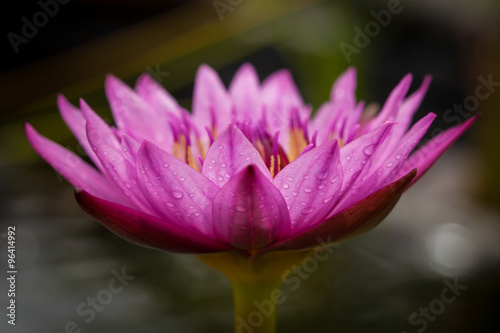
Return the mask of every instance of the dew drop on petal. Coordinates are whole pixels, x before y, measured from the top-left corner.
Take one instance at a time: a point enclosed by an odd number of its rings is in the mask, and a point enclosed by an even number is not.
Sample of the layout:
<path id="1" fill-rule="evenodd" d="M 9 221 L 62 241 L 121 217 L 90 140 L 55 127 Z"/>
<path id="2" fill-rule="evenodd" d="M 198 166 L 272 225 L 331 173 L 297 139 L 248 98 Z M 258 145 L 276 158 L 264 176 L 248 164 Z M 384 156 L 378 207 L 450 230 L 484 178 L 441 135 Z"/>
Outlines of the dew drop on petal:
<path id="1" fill-rule="evenodd" d="M 320 184 L 318 187 L 319 190 L 324 189 L 326 185 L 324 184 Z"/>
<path id="2" fill-rule="evenodd" d="M 375 149 L 375 145 L 370 145 L 368 146 L 363 149 L 363 153 L 369 156 L 373 154 Z"/>
<path id="3" fill-rule="evenodd" d="M 237 205 L 234 207 L 236 211 L 241 212 L 245 212 L 247 211 L 247 207 L 241 205 Z"/>
<path id="4" fill-rule="evenodd" d="M 220 175 L 218 177 L 217 175 L 217 179 L 220 181 L 223 181 L 224 177 Z"/>
<path id="5" fill-rule="evenodd" d="M 398 159 L 398 161 L 401 157 L 401 156 L 399 153 L 397 156 L 396 154 L 396 159 Z"/>
<path id="6" fill-rule="evenodd" d="M 298 196 L 298 192 L 296 191 L 294 191 L 290 193 L 294 196 Z"/>
<path id="7" fill-rule="evenodd" d="M 173 191 L 172 192 L 172 196 L 177 199 L 181 199 L 183 197 L 183 193 L 180 191 L 175 190 Z"/>
<path id="8" fill-rule="evenodd" d="M 170 167 L 169 166 L 169 165 L 166 161 L 164 164 L 163 162 L 163 167 L 166 168 Z"/>
<path id="9" fill-rule="evenodd" d="M 180 181 L 182 182 L 186 180 L 185 179 L 184 177 L 180 177 L 179 180 Z"/>
<path id="10" fill-rule="evenodd" d="M 169 207 L 174 207 L 174 204 L 171 202 L 166 202 L 165 204 Z"/>
<path id="11" fill-rule="evenodd" d="M 289 188 L 289 184 L 287 183 L 283 183 L 282 186 L 283 188 L 288 189 Z"/>
<path id="12" fill-rule="evenodd" d="M 390 167 L 388 168 L 392 167 L 393 163 L 392 162 L 388 162 L 390 163 L 387 163 L 387 167 Z"/>
<path id="13" fill-rule="evenodd" d="M 310 193 L 314 190 L 313 189 L 309 187 L 306 187 L 303 189 L 305 193 Z"/>
<path id="14" fill-rule="evenodd" d="M 333 198 L 333 196 L 330 196 L 326 198 L 323 200 L 323 203 L 326 203 L 332 200 Z"/>
<path id="15" fill-rule="evenodd" d="M 316 174 L 316 177 L 320 180 L 325 179 L 328 175 L 328 171 L 322 171 L 324 172 L 320 172 Z"/>

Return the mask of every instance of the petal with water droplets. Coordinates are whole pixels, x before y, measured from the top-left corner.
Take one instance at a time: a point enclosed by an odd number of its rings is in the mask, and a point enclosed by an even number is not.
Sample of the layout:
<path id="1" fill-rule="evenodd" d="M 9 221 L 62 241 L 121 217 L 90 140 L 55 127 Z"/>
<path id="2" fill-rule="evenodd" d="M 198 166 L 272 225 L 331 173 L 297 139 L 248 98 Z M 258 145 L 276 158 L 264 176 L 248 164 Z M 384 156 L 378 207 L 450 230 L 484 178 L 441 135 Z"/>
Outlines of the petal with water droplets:
<path id="1" fill-rule="evenodd" d="M 275 187 L 259 170 L 255 165 L 250 165 L 229 180 L 214 197 L 213 210 L 213 221 L 214 231 L 217 238 L 238 248 L 248 250 L 259 249 L 287 235 L 290 227 L 290 219 L 284 199 Z"/>
<path id="2" fill-rule="evenodd" d="M 227 183 L 231 177 L 252 163 L 271 181 L 272 177 L 260 154 L 240 130 L 232 124 L 227 127 L 225 131 L 219 135 L 208 151 L 203 166 L 202 173 L 220 187 Z"/>
<path id="3" fill-rule="evenodd" d="M 197 230 L 202 233 L 209 236 L 213 234 L 211 213 L 212 209 L 212 199 L 219 189 L 214 183 L 188 165 L 146 140 L 139 150 L 137 158 L 137 175 L 140 187 L 149 202 L 160 217 L 174 219 L 178 225 L 191 230 Z"/>
<path id="4" fill-rule="evenodd" d="M 332 140 L 302 155 L 288 165 L 275 176 L 273 183 L 285 199 L 290 215 L 293 230 L 301 229 L 317 223 L 324 219 L 338 199 L 342 182 L 342 169 L 340 163 L 340 156 L 338 144 L 336 140 Z"/>
<path id="5" fill-rule="evenodd" d="M 287 250 L 297 250 L 325 246 L 330 243 L 337 243 L 365 232 L 373 228 L 381 222 L 391 211 L 399 199 L 401 195 L 411 182 L 415 175 L 417 170 L 412 170 L 408 174 L 333 216 L 319 224 L 290 235 L 286 238 L 267 247 L 262 251 Z"/>
<path id="6" fill-rule="evenodd" d="M 192 253 L 196 254 L 226 251 L 234 249 L 228 245 L 206 236 L 180 227 L 173 222 L 170 218 L 160 219 L 156 217 L 134 209 L 118 204 L 107 201 L 91 195 L 85 191 L 77 190 L 75 193 L 76 200 L 82 209 L 97 220 L 107 228 L 121 237 L 129 241 L 142 246 L 168 251 L 183 253 Z"/>

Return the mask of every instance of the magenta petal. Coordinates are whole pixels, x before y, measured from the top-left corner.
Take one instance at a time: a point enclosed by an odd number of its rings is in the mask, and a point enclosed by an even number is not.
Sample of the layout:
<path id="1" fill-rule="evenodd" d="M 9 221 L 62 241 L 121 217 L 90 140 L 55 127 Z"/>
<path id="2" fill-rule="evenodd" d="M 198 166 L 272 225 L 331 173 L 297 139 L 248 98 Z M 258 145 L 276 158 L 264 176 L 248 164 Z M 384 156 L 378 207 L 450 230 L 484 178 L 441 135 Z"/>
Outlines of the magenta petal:
<path id="1" fill-rule="evenodd" d="M 91 148 L 86 135 L 86 120 L 83 115 L 81 111 L 70 103 L 61 93 L 58 97 L 57 101 L 61 116 L 85 151 L 94 164 L 100 169 L 102 167 L 99 160 Z"/>
<path id="2" fill-rule="evenodd" d="M 474 116 L 456 127 L 451 128 L 441 133 L 432 139 L 408 158 L 398 173 L 402 174 L 414 168 L 417 168 L 417 175 L 413 180 L 412 184 L 425 174 L 425 173 L 436 161 L 457 138 L 461 136 L 464 131 L 472 125 L 478 116 Z"/>
<path id="3" fill-rule="evenodd" d="M 82 110 L 88 120 L 86 128 L 89 142 L 92 148 L 101 162 L 103 168 L 101 171 L 106 175 L 109 180 L 113 181 L 123 194 L 129 198 L 136 207 L 148 213 L 152 213 L 151 208 L 147 202 L 137 184 L 136 175 L 136 169 L 124 156 L 121 145 L 112 129 L 101 119 L 84 103 L 82 103 Z"/>
<path id="4" fill-rule="evenodd" d="M 333 85 L 330 97 L 333 103 L 341 103 L 346 109 L 350 110 L 354 109 L 357 103 L 355 95 L 356 85 L 356 69 L 353 67 L 351 67 L 341 74 Z"/>
<path id="5" fill-rule="evenodd" d="M 161 218 L 169 218 L 174 219 L 176 224 L 190 230 L 197 230 L 210 237 L 213 233 L 212 222 L 212 200 L 219 188 L 207 178 L 183 162 L 149 142 L 145 141 L 138 152 L 137 163 L 137 175 L 140 187 L 150 204 Z"/>
<path id="6" fill-rule="evenodd" d="M 114 118 L 118 128 L 125 133 L 129 135 L 139 142 L 145 139 L 169 147 L 173 144 L 173 137 L 170 130 L 166 113 L 157 113 L 132 89 L 120 80 L 109 74 L 106 78 L 106 94 L 110 103 Z"/>
<path id="7" fill-rule="evenodd" d="M 196 122 L 200 125 L 214 127 L 221 130 L 227 126 L 231 120 L 230 116 L 231 112 L 231 101 L 225 88 L 217 73 L 210 67 L 206 65 L 201 65 L 197 73 L 195 81 L 193 101 L 193 116 L 196 118 Z"/>
<path id="8" fill-rule="evenodd" d="M 365 132 L 373 129 L 388 121 L 394 121 L 396 116 L 397 112 L 402 104 L 407 93 L 410 87 L 412 80 L 412 74 L 407 74 L 398 84 L 392 91 L 383 106 L 380 112 L 375 119 L 372 120 L 368 125 Z"/>
<path id="9" fill-rule="evenodd" d="M 124 156 L 132 165 L 136 165 L 136 160 L 138 151 L 140 147 L 140 144 L 131 137 L 125 134 L 122 137 L 121 143 L 122 151 Z"/>
<path id="10" fill-rule="evenodd" d="M 352 185 L 358 178 L 362 171 L 366 168 L 370 168 L 376 162 L 371 160 L 372 158 L 379 148 L 388 132 L 394 125 L 393 123 L 386 123 L 352 141 L 340 149 L 341 162 L 344 175 L 342 186 L 341 195 L 343 195 Z"/>
<path id="11" fill-rule="evenodd" d="M 136 90 L 139 96 L 142 97 L 145 102 L 151 106 L 153 110 L 158 116 L 162 116 L 162 114 L 171 113 L 179 117 L 181 116 L 178 103 L 169 93 L 148 74 L 144 74 L 139 77 L 136 86 Z"/>
<path id="12" fill-rule="evenodd" d="M 114 193 L 113 188 L 105 177 L 75 154 L 41 135 L 29 124 L 25 124 L 25 131 L 29 142 L 36 152 L 43 158 L 58 172 L 74 186 L 82 188 L 95 195 L 114 201 L 119 201 L 124 198 L 118 193 Z"/>
<path id="13" fill-rule="evenodd" d="M 342 169 L 340 163 L 340 154 L 338 144 L 336 140 L 332 140 L 302 155 L 288 165 L 275 176 L 273 183 L 281 193 L 287 203 L 293 231 L 304 228 L 317 223 L 324 219 L 338 199 L 342 182 Z"/>
<path id="14" fill-rule="evenodd" d="M 254 165 L 250 165 L 232 178 L 215 196 L 213 204 L 213 220 L 214 232 L 217 238 L 238 248 L 248 250 L 259 249 L 287 235 L 290 227 L 290 219 L 285 201 L 277 189 Z"/>
<path id="15" fill-rule="evenodd" d="M 259 79 L 254 67 L 249 64 L 243 64 L 234 77 L 230 85 L 229 89 L 235 109 L 237 118 L 236 119 L 240 121 L 248 121 L 246 118 L 260 116 L 261 109 L 260 102 Z"/>
<path id="16" fill-rule="evenodd" d="M 395 205 L 404 191 L 409 185 L 416 174 L 416 170 L 412 170 L 408 174 L 374 193 L 323 222 L 310 228 L 288 236 L 287 238 L 267 247 L 262 251 L 279 250 L 297 250 L 316 247 L 320 245 L 324 246 L 329 243 L 336 243 L 361 234 L 371 229 L 377 225 L 388 215 Z"/>
<path id="17" fill-rule="evenodd" d="M 217 138 L 208 151 L 203 165 L 202 174 L 212 181 L 220 187 L 227 183 L 231 177 L 249 165 L 254 164 L 265 176 L 268 180 L 272 181 L 272 177 L 260 154 L 245 136 L 235 125 L 231 124 Z"/>
<path id="18" fill-rule="evenodd" d="M 82 209 L 88 214 L 97 220 L 107 228 L 121 237 L 131 242 L 144 246 L 173 252 L 202 254 L 231 250 L 230 246 L 213 239 L 192 231 L 187 230 L 176 225 L 169 219 L 161 219 L 145 213 L 119 204 L 113 203 L 92 195 L 84 191 L 76 190 L 75 195 L 76 199 Z"/>

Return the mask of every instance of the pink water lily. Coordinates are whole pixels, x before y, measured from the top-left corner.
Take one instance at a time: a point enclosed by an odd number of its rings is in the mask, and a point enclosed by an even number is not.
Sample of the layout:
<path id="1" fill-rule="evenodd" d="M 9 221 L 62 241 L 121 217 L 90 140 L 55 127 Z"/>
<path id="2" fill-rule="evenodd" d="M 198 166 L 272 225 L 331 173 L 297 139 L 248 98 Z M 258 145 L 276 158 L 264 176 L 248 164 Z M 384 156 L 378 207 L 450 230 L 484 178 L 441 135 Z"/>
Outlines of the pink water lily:
<path id="1" fill-rule="evenodd" d="M 304 104 L 288 71 L 278 71 L 261 83 L 253 66 L 246 64 L 239 69 L 227 90 L 213 69 L 203 64 L 196 75 L 192 114 L 180 107 L 172 96 L 147 75 L 141 75 L 134 90 L 110 74 L 106 80 L 106 91 L 117 127 L 109 126 L 82 99 L 77 109 L 60 94 L 58 102 L 61 115 L 95 166 L 90 165 L 75 154 L 42 136 L 30 124 L 26 125 L 27 138 L 35 150 L 76 188 L 76 199 L 82 208 L 108 228 L 129 241 L 145 246 L 169 251 L 200 254 L 235 250 L 250 255 L 276 250 L 298 250 L 317 246 L 318 235 L 331 242 L 338 242 L 370 229 L 387 216 L 405 189 L 421 177 L 443 152 L 475 119 L 471 119 L 456 127 L 446 130 L 412 153 L 436 116 L 432 112 L 411 126 L 412 120 L 431 82 L 428 76 L 415 92 L 406 97 L 412 80 L 411 75 L 405 76 L 392 92 L 377 116 L 370 118 L 363 115 L 364 103 L 355 101 L 356 73 L 351 67 L 335 82 L 329 99 L 311 118 L 311 106 Z"/>

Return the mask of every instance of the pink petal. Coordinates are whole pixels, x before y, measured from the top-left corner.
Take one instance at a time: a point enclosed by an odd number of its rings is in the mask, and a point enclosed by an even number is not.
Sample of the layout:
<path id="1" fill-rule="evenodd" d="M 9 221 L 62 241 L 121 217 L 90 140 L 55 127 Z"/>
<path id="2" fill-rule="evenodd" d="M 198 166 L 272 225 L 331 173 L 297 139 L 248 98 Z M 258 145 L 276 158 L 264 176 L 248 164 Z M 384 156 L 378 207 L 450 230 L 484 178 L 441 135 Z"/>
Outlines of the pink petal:
<path id="1" fill-rule="evenodd" d="M 270 127 L 272 132 L 280 131 L 279 143 L 285 150 L 289 149 L 289 134 L 291 120 L 294 116 L 294 112 L 298 113 L 300 119 L 304 119 L 305 117 L 309 117 L 309 110 L 304 107 L 304 103 L 289 71 L 282 70 L 274 73 L 264 80 L 261 89 L 261 99 L 263 107 L 265 110 L 265 117 L 267 122 Z"/>
<path id="2" fill-rule="evenodd" d="M 235 109 L 237 120 L 242 121 L 250 120 L 249 117 L 261 117 L 261 113 L 262 109 L 260 103 L 259 79 L 254 67 L 249 64 L 243 64 L 234 77 L 230 85 L 229 89 Z"/>
<path id="3" fill-rule="evenodd" d="M 388 132 L 394 124 L 392 123 L 386 123 L 359 137 L 346 145 L 340 149 L 340 158 L 344 175 L 341 192 L 341 195 L 344 195 L 356 180 L 357 180 L 363 169 L 368 168 L 376 162 L 373 159 L 375 154 L 382 143 Z"/>
<path id="4" fill-rule="evenodd" d="M 121 237 L 131 242 L 144 246 L 173 252 L 188 253 L 209 253 L 232 250 L 230 246 L 195 232 L 187 230 L 178 226 L 174 223 L 169 218 L 161 219 L 137 210 L 101 199 L 86 192 L 77 190 L 75 194 L 76 199 L 82 209 L 97 220 L 107 228 Z"/>
<path id="5" fill-rule="evenodd" d="M 139 142 L 146 139 L 166 147 L 171 147 L 173 142 L 173 137 L 168 124 L 167 114 L 155 112 L 136 92 L 120 80 L 112 75 L 107 75 L 106 80 L 105 89 L 113 114 L 117 126 L 120 130 L 129 135 Z"/>
<path id="6" fill-rule="evenodd" d="M 268 179 L 272 182 L 272 177 L 260 154 L 240 130 L 235 125 L 231 124 L 217 138 L 208 151 L 203 165 L 202 174 L 212 181 L 220 187 L 227 183 L 230 178 L 237 173 L 251 164 L 255 165 L 264 175 Z"/>
<path id="7" fill-rule="evenodd" d="M 401 168 L 399 174 L 405 173 L 409 169 L 417 168 L 417 174 L 412 183 L 414 183 L 425 174 L 425 173 L 457 138 L 461 136 L 465 130 L 471 126 L 478 117 L 474 116 L 456 127 L 451 128 L 441 133 L 432 139 L 409 157 Z"/>
<path id="8" fill-rule="evenodd" d="M 89 142 L 92 148 L 101 162 L 103 168 L 101 171 L 121 190 L 124 195 L 128 197 L 137 208 L 151 214 L 152 210 L 142 194 L 140 189 L 137 184 L 136 173 L 136 169 L 124 156 L 120 142 L 111 128 L 91 110 L 89 106 L 82 102 L 81 109 L 87 119 L 87 124 L 86 129 Z"/>
<path id="9" fill-rule="evenodd" d="M 394 121 L 398 110 L 402 104 L 407 93 L 410 87 L 412 80 L 412 74 L 407 74 L 391 92 L 377 117 L 370 122 L 365 129 L 364 133 L 370 131 L 374 128 L 379 126 L 384 123 L 388 121 Z"/>
<path id="10" fill-rule="evenodd" d="M 132 165 L 136 165 L 137 154 L 140 147 L 140 144 L 131 137 L 125 134 L 123 134 L 121 142 L 122 152 L 124 156 Z"/>
<path id="11" fill-rule="evenodd" d="M 344 196 L 332 212 L 336 213 L 348 207 L 377 190 L 390 183 L 394 180 L 397 173 L 411 152 L 425 134 L 430 126 L 436 115 L 431 113 L 425 117 L 418 121 L 403 138 L 400 142 L 396 150 L 391 153 L 388 158 L 380 159 L 377 151 L 372 158 L 373 163 L 364 168 L 357 179 Z"/>
<path id="12" fill-rule="evenodd" d="M 86 124 L 86 120 L 83 116 L 80 110 L 72 105 L 62 94 L 59 94 L 57 100 L 57 101 L 61 116 L 70 129 L 77 139 L 94 164 L 100 169 L 102 167 L 99 160 L 91 148 L 87 138 L 85 128 Z"/>
<path id="13" fill-rule="evenodd" d="M 285 199 L 290 214 L 292 229 L 295 230 L 301 229 L 317 223 L 324 219 L 338 199 L 339 192 L 342 185 L 342 169 L 340 163 L 340 154 L 337 140 L 333 140 L 313 149 L 299 157 L 288 165 L 275 176 L 273 183 Z"/>
<path id="14" fill-rule="evenodd" d="M 297 250 L 322 246 L 332 243 L 337 243 L 365 232 L 371 229 L 377 225 L 390 213 L 402 194 L 416 174 L 416 170 L 413 170 L 403 177 L 381 189 L 323 222 L 310 228 L 291 235 L 280 241 L 265 248 L 262 252 L 278 250 Z"/>
<path id="15" fill-rule="evenodd" d="M 197 73 L 194 86 L 193 107 L 193 117 L 195 117 L 198 125 L 210 126 L 220 130 L 224 129 L 231 121 L 231 101 L 225 88 L 217 73 L 213 69 L 206 65 L 201 65 Z"/>
<path id="16" fill-rule="evenodd" d="M 261 248 L 287 235 L 290 227 L 290 219 L 284 199 L 274 185 L 254 165 L 250 165 L 229 180 L 215 196 L 213 206 L 213 224 L 216 237 L 221 240 L 241 249 L 252 250 Z"/>
<path id="17" fill-rule="evenodd" d="M 139 78 L 136 84 L 136 89 L 137 93 L 146 103 L 150 105 L 155 113 L 160 116 L 171 113 L 179 117 L 181 116 L 179 109 L 180 108 L 176 100 L 159 84 L 148 74 L 142 74 Z"/>
<path id="18" fill-rule="evenodd" d="M 149 142 L 145 140 L 138 153 L 137 164 L 139 185 L 150 204 L 161 218 L 172 218 L 176 224 L 190 230 L 196 230 L 210 237 L 213 233 L 212 222 L 212 200 L 219 188 L 204 176 L 183 162 Z"/>
<path id="19" fill-rule="evenodd" d="M 333 103 L 339 103 L 344 105 L 348 109 L 354 109 L 357 103 L 356 102 L 355 92 L 356 90 L 356 70 L 354 67 L 350 67 L 338 77 L 332 88 L 330 98 Z"/>
<path id="20" fill-rule="evenodd" d="M 39 134 L 30 124 L 26 124 L 25 129 L 26 135 L 29 142 L 36 152 L 44 159 L 58 172 L 74 186 L 84 189 L 94 195 L 114 201 L 121 201 L 123 198 L 119 192 L 115 193 L 112 186 L 105 177 L 75 154 Z"/>

